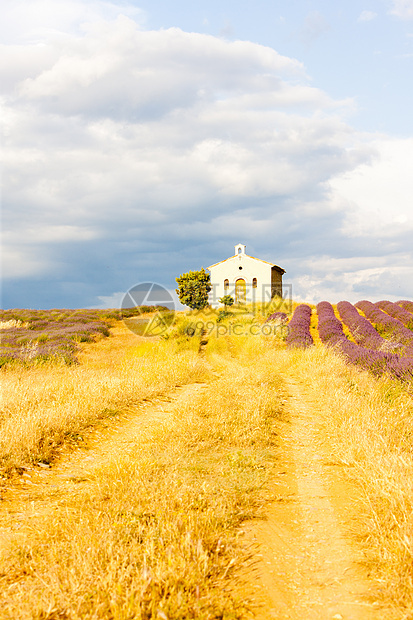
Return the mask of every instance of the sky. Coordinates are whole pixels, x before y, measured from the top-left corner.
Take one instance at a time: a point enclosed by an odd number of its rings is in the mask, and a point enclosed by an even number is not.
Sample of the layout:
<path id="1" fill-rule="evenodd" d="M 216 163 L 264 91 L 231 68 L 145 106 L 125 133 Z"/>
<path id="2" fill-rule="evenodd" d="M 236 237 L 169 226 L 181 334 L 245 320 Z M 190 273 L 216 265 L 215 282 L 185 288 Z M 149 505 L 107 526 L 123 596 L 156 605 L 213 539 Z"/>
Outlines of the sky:
<path id="1" fill-rule="evenodd" d="M 0 88 L 2 147 L 2 308 L 46 308 L 119 307 L 125 291 L 142 282 L 155 282 L 173 291 L 177 275 L 214 264 L 234 254 L 234 244 L 245 243 L 249 254 L 282 266 L 295 299 L 308 302 L 371 299 L 412 299 L 413 291 L 413 0 L 253 0 L 140 0 L 2 0 L 0 11 Z"/>

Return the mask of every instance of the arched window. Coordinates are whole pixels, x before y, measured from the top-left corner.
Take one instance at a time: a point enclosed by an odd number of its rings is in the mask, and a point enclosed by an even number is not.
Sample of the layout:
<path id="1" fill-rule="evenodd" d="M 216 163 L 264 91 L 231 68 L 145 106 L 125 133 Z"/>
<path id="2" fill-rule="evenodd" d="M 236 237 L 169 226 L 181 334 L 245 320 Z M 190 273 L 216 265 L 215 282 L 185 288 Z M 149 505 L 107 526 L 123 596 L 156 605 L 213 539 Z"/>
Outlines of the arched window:
<path id="1" fill-rule="evenodd" d="M 242 248 L 238 248 L 238 254 L 241 254 L 242 252 Z"/>
<path id="2" fill-rule="evenodd" d="M 224 290 L 226 291 L 229 287 L 229 281 L 230 280 L 226 279 L 224 281 Z"/>
<path id="3" fill-rule="evenodd" d="M 257 278 L 253 278 L 252 284 L 253 288 L 257 288 Z"/>

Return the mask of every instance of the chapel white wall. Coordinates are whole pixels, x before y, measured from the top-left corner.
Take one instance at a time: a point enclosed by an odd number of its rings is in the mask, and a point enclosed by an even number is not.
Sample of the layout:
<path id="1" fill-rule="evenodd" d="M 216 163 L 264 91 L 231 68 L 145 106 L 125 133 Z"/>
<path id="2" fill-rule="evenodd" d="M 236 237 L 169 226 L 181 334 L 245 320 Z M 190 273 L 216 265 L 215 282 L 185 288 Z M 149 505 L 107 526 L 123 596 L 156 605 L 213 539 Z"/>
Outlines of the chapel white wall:
<path id="1" fill-rule="evenodd" d="M 210 303 L 212 307 L 218 307 L 221 305 L 218 300 L 226 294 L 230 295 L 235 299 L 235 283 L 238 278 L 243 278 L 246 283 L 246 303 L 266 301 L 270 301 L 271 297 L 271 265 L 242 253 L 234 256 L 210 268 L 212 289 L 210 295 Z M 224 279 L 229 279 L 229 288 L 225 290 L 224 285 Z M 253 288 L 252 284 L 253 278 L 257 278 L 257 287 Z"/>

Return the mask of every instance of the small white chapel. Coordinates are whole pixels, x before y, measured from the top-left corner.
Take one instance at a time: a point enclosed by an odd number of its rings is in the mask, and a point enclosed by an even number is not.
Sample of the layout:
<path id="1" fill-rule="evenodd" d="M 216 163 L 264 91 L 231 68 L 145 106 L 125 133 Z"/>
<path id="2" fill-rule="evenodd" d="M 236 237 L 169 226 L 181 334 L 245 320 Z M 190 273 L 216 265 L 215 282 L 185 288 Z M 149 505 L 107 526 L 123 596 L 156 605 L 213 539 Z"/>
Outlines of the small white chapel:
<path id="1" fill-rule="evenodd" d="M 208 267 L 211 277 L 211 284 L 212 288 L 209 297 L 210 305 L 215 308 L 220 306 L 219 299 L 226 295 L 232 296 L 236 304 L 242 304 L 258 302 L 267 302 L 277 295 L 282 296 L 282 277 L 285 272 L 282 268 L 272 263 L 250 256 L 246 254 L 246 245 L 239 244 L 235 246 L 235 254 L 227 259 L 214 264 Z"/>

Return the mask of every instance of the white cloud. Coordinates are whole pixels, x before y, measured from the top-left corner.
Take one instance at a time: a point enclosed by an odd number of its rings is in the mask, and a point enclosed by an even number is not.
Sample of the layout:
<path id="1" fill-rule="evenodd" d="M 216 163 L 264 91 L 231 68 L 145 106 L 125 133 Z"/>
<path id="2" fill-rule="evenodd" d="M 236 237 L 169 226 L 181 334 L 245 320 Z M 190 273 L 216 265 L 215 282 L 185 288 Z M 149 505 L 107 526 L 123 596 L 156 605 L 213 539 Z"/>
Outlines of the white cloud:
<path id="1" fill-rule="evenodd" d="M 2 0 L 2 19 L 0 23 L 0 32 L 1 40 L 8 44 L 19 44 L 26 43 L 41 44 L 54 38 L 64 44 L 65 37 L 69 34 L 79 34 L 90 24 L 116 19 L 119 14 L 129 17 L 142 25 L 145 21 L 145 13 L 131 3 L 125 1 L 120 5 L 117 1 L 95 0 L 44 0 Z"/>
<path id="2" fill-rule="evenodd" d="M 365 10 L 363 10 L 359 16 L 357 21 L 360 22 L 366 22 L 374 20 L 377 16 L 377 13 L 371 11 Z"/>
<path id="3" fill-rule="evenodd" d="M 214 191 L 229 196 L 284 194 L 325 179 L 329 167 L 341 172 L 354 164 L 339 143 L 348 130 L 335 115 L 342 107 L 350 107 L 352 102 L 334 102 L 324 93 L 307 85 L 303 69 L 297 61 L 283 57 L 270 49 L 247 42 L 229 43 L 206 35 L 188 34 L 176 29 L 156 32 L 140 32 L 130 19 L 120 18 L 113 23 L 100 24 L 85 36 L 70 38 L 63 51 L 52 43 L 53 64 L 44 70 L 38 69 L 37 75 L 23 80 L 11 90 L 12 111 L 6 106 L 8 116 L 10 189 L 15 197 L 44 209 L 53 209 L 56 204 L 63 206 L 65 224 L 74 225 L 73 218 L 99 219 L 92 211 L 99 199 L 99 212 L 105 211 L 114 200 L 130 202 L 133 195 L 151 203 L 160 200 L 160 210 L 179 203 L 182 209 Z M 324 109 L 324 117 L 317 116 Z"/>
<path id="4" fill-rule="evenodd" d="M 303 75 L 302 65 L 297 61 L 281 56 L 271 49 L 248 42 L 237 41 L 229 43 L 211 36 L 183 32 L 178 29 L 144 32 L 139 30 L 133 20 L 120 15 L 115 22 L 99 22 L 83 37 L 72 36 L 62 51 L 59 45 L 52 45 L 53 63 L 36 75 L 28 77 L 17 85 L 19 96 L 24 101 L 38 102 L 44 110 L 66 115 L 78 114 L 103 117 L 126 117 L 129 121 L 158 118 L 177 108 L 187 108 L 198 102 L 207 102 L 220 96 L 226 99 L 231 92 L 257 91 L 262 93 L 276 91 L 283 86 L 281 79 L 283 75 L 299 77 Z"/>
<path id="5" fill-rule="evenodd" d="M 390 13 L 404 20 L 408 20 L 413 19 L 413 0 L 391 0 L 392 7 Z"/>
<path id="6" fill-rule="evenodd" d="M 293 298 L 299 301 L 314 303 L 324 300 L 329 300 L 332 304 L 344 299 L 354 303 L 362 299 L 368 299 L 374 302 L 384 299 L 395 301 L 408 297 L 413 285 L 412 270 L 410 264 L 411 256 L 405 253 L 401 253 L 392 257 L 392 261 L 390 265 L 385 257 L 375 256 L 367 257 L 362 255 L 335 259 L 330 256 L 322 256 L 308 261 L 306 268 L 307 274 L 299 275 L 294 279 Z"/>
<path id="7" fill-rule="evenodd" d="M 413 138 L 407 139 L 392 139 L 382 136 L 370 141 L 370 146 L 376 150 L 376 156 L 373 165 L 362 164 L 351 171 L 331 181 L 332 187 L 348 204 L 345 226 L 346 234 L 353 236 L 362 235 L 368 237 L 387 237 L 408 232 L 413 236 L 413 177 L 411 173 L 411 155 L 413 151 Z"/>
<path id="8" fill-rule="evenodd" d="M 30 37 L 7 47 L 8 63 L 0 67 L 0 79 L 3 86 L 5 217 L 13 277 L 35 282 L 56 278 L 55 290 L 71 296 L 71 305 L 85 304 L 73 295 L 111 305 L 114 293 L 138 282 L 152 280 L 171 286 L 177 273 L 225 258 L 238 240 L 248 244 L 251 252 L 285 267 L 303 295 L 317 278 L 348 291 L 352 282 L 378 286 L 373 274 L 364 277 L 378 251 L 365 245 L 378 236 L 388 239 L 382 250 L 386 257 L 380 268 L 384 273 L 410 243 L 403 236 L 407 222 L 387 221 L 372 230 L 369 212 L 380 204 L 382 211 L 395 195 L 400 217 L 407 214 L 405 195 L 412 190 L 406 179 L 409 143 L 357 134 L 346 121 L 354 106 L 353 100 L 335 100 L 310 84 L 302 64 L 267 47 L 245 41 L 228 42 L 215 37 L 173 29 L 147 32 L 128 15 L 118 15 L 111 3 L 92 2 L 83 16 L 79 3 L 57 3 L 76 13 L 62 18 L 47 0 L 32 0 L 41 14 L 50 9 L 41 45 Z M 342 260 L 344 279 L 337 276 L 336 258 Z M 326 30 L 314 22 L 314 36 Z M 14 12 L 23 10 L 23 2 L 11 6 Z M 38 295 L 41 287 L 33 284 L 31 295 Z"/>

